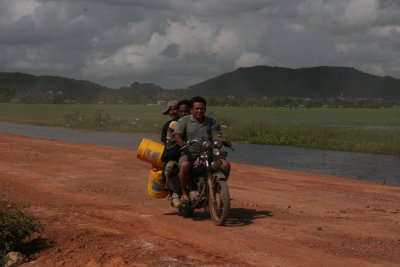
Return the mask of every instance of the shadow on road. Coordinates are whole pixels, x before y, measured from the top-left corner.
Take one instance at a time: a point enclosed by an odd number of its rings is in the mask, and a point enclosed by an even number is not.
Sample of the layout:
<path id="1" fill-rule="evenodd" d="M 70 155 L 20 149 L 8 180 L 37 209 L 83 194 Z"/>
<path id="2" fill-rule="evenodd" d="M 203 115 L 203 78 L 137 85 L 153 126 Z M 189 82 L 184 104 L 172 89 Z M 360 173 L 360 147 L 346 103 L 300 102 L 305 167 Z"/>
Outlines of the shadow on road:
<path id="1" fill-rule="evenodd" d="M 193 214 L 192 216 L 185 218 L 186 219 L 190 219 L 194 221 L 198 221 L 211 220 L 208 212 L 204 212 L 204 209 L 196 209 Z M 163 215 L 180 216 L 180 213 L 177 211 L 175 212 L 164 213 Z"/>
<path id="2" fill-rule="evenodd" d="M 227 218 L 226 226 L 231 227 L 245 226 L 251 224 L 255 219 L 260 219 L 273 216 L 270 211 L 264 211 L 252 209 L 240 208 L 231 208 L 228 219 Z M 198 221 L 211 220 L 210 216 L 208 212 L 203 212 L 203 210 L 196 210 L 192 217 L 186 219 L 191 219 L 194 221 Z M 179 216 L 179 212 L 172 212 L 168 213 L 164 213 L 164 215 L 172 215 Z"/>
<path id="3" fill-rule="evenodd" d="M 273 216 L 271 215 L 273 214 L 269 211 L 264 210 L 264 211 L 260 210 L 241 208 L 231 208 L 228 219 L 226 223 L 226 226 L 234 227 L 241 226 L 245 226 L 251 224 L 254 220 L 269 217 Z"/>

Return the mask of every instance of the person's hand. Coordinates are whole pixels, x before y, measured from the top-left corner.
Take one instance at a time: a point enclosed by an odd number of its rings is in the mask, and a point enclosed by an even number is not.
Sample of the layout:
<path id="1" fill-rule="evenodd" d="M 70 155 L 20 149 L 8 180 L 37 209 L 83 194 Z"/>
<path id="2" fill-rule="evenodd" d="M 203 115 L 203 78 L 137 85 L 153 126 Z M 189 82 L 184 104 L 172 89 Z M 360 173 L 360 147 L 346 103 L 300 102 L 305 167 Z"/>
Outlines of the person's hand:
<path id="1" fill-rule="evenodd" d="M 175 140 L 179 147 L 182 147 L 186 145 L 186 141 L 184 141 L 184 140 L 180 134 L 175 134 Z"/>
<path id="2" fill-rule="evenodd" d="M 183 140 L 178 140 L 176 141 L 179 147 L 184 147 L 187 143 Z"/>
<path id="3" fill-rule="evenodd" d="M 228 140 L 224 138 L 223 140 L 222 138 L 222 142 L 224 143 L 224 145 L 230 148 L 232 147 L 232 143 Z"/>

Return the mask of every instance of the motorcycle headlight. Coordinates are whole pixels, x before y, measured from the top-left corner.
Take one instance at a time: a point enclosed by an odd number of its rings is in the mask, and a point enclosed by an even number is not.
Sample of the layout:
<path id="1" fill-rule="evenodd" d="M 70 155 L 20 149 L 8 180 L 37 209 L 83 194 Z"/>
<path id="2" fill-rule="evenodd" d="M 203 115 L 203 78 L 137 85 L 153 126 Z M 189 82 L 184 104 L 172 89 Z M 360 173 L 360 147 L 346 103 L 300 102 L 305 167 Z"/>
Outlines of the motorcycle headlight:
<path id="1" fill-rule="evenodd" d="M 216 148 L 214 148 L 213 151 L 213 155 L 217 157 L 217 155 L 218 157 L 221 153 L 220 149 Z"/>

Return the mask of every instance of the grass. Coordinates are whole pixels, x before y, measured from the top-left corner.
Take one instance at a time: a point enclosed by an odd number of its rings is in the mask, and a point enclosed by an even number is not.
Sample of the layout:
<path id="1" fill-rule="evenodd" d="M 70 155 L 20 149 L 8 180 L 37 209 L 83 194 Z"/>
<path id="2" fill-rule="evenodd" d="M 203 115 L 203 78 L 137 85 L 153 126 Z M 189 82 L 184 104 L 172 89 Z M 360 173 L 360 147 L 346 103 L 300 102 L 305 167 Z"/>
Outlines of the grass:
<path id="1" fill-rule="evenodd" d="M 385 154 L 400 154 L 400 132 L 392 130 L 373 130 L 357 129 L 341 128 L 319 127 L 299 127 L 288 128 L 270 127 L 257 124 L 240 127 L 227 133 L 226 137 L 233 140 L 249 143 L 279 145 L 285 145 L 301 147 L 360 152 L 365 152 Z"/>
<path id="2" fill-rule="evenodd" d="M 8 202 L 0 199 L 0 266 L 3 266 L 7 261 L 6 253 L 13 251 L 19 251 L 23 250 L 23 242 L 25 238 L 29 236 L 33 233 L 42 231 L 42 227 L 36 218 L 21 211 L 21 209 L 14 207 Z"/>
<path id="3" fill-rule="evenodd" d="M 223 127 L 224 135 L 234 141 L 263 144 L 287 145 L 303 147 L 388 154 L 400 154 L 400 109 L 334 109 L 328 108 L 306 109 L 276 108 L 214 107 L 209 107 L 207 114 L 217 119 Z M 158 106 L 134 105 L 62 105 L 28 104 L 0 104 L 0 120 L 5 121 L 30 124 L 88 129 L 138 132 L 159 133 L 163 123 L 169 118 L 160 114 L 164 107 Z"/>

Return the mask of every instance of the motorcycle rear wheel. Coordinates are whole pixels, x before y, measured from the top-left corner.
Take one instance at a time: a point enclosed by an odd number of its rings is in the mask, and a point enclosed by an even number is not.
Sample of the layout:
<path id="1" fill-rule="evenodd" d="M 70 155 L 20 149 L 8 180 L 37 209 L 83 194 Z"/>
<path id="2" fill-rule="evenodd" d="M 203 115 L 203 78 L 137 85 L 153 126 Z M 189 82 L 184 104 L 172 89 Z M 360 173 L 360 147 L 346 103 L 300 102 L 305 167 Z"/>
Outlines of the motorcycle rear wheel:
<path id="1" fill-rule="evenodd" d="M 229 214 L 230 206 L 230 196 L 228 187 L 226 181 L 218 180 L 220 181 L 215 181 L 214 186 L 214 201 L 211 201 L 211 196 L 209 199 L 209 209 L 212 220 L 214 224 L 218 226 L 222 226 L 225 224 Z"/>

